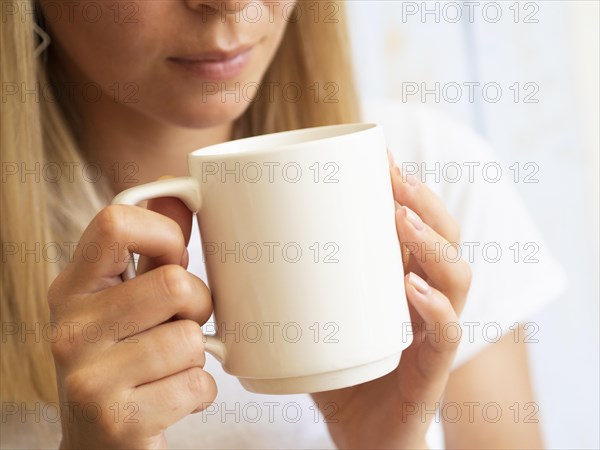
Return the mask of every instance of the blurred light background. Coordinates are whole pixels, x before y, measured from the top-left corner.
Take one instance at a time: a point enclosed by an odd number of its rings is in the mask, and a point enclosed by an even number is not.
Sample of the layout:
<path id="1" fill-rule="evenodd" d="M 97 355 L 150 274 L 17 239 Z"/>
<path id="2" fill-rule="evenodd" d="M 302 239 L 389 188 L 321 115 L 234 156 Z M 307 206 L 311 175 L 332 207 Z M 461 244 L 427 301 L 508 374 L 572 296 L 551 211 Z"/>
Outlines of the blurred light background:
<path id="1" fill-rule="evenodd" d="M 534 383 L 546 445 L 550 448 L 599 448 L 599 289 L 598 242 L 599 92 L 599 2 L 595 0 L 573 1 L 537 1 L 465 2 L 348 0 L 348 8 L 359 88 L 362 96 L 430 104 L 471 127 L 491 143 L 506 169 L 514 162 L 539 164 L 538 183 L 516 185 L 553 253 L 561 262 L 569 278 L 569 292 L 533 319 L 540 326 L 539 343 L 529 345 Z M 436 101 L 434 95 L 411 94 L 423 82 L 430 89 L 437 83 L 447 92 Z M 480 83 L 471 102 L 466 83 Z M 462 98 L 457 101 L 453 82 L 462 87 Z M 486 99 L 480 88 L 490 83 Z M 495 103 L 497 85 L 503 91 Z"/>

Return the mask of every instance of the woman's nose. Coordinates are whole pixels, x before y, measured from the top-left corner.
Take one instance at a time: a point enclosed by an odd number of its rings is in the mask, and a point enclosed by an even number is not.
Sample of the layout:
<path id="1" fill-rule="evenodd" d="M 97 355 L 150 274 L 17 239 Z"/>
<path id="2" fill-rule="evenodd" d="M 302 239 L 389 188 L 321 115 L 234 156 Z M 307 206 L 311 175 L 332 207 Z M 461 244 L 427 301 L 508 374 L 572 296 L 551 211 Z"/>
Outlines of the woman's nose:
<path id="1" fill-rule="evenodd" d="M 257 0 L 184 0 L 188 7 L 195 10 L 209 9 L 215 11 L 219 11 L 223 14 L 235 14 L 241 11 L 250 3 L 255 3 Z"/>

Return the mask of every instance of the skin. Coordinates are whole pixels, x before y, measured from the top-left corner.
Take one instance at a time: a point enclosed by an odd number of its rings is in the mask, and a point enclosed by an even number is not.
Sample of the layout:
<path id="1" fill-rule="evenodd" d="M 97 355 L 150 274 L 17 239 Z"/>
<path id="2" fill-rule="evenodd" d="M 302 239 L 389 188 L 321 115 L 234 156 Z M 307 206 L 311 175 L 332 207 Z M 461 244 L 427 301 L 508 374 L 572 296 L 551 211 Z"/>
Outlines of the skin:
<path id="1" fill-rule="evenodd" d="M 233 121 L 248 108 L 254 89 L 243 89 L 238 101 L 231 95 L 224 102 L 220 93 L 260 82 L 279 45 L 287 24 L 285 12 L 295 1 L 285 0 L 271 8 L 265 6 L 260 13 L 260 20 L 253 23 L 243 18 L 255 16 L 256 12 L 239 13 L 237 23 L 233 14 L 226 15 L 224 11 L 240 10 L 249 4 L 256 6 L 259 2 L 245 1 L 215 2 L 172 0 L 145 1 L 141 0 L 129 1 L 115 12 L 115 2 L 52 0 L 40 0 L 42 9 L 49 17 L 46 26 L 51 36 L 50 61 L 66 74 L 78 112 L 81 117 L 80 144 L 86 154 L 110 173 L 110 169 L 116 162 L 123 168 L 127 162 L 140 163 L 136 178 L 141 182 L 152 181 L 164 174 L 186 174 L 186 155 L 197 148 L 230 139 Z M 249 65 L 240 76 L 224 81 L 201 80 L 168 61 L 169 57 L 188 56 L 212 50 L 216 47 L 229 49 L 254 44 Z M 123 177 L 116 177 L 115 189 L 119 191 L 130 186 Z M 91 22 L 85 18 L 94 17 L 97 6 L 102 8 L 99 21 Z M 97 97 L 89 86 L 102 88 L 103 94 Z M 140 148 L 148 161 L 140 162 Z M 57 20 L 57 5 L 62 13 Z"/>
<path id="2" fill-rule="evenodd" d="M 335 443 L 342 448 L 427 448 L 425 434 L 433 418 L 433 414 L 425 414 L 440 405 L 456 403 L 461 405 L 462 419 L 456 420 L 453 412 L 442 418 L 447 448 L 542 448 L 542 443 L 537 415 L 526 416 L 535 409 L 529 378 L 526 350 L 521 326 L 517 344 L 511 336 L 504 337 L 454 372 L 449 371 L 459 343 L 446 341 L 441 336 L 416 332 L 413 345 L 404 351 L 398 368 L 386 376 L 364 384 L 340 390 L 313 394 L 313 398 L 322 407 L 334 402 L 336 409 L 328 428 Z M 464 305 L 471 275 L 468 265 L 449 253 L 437 262 L 435 257 L 404 251 L 406 291 L 415 330 L 433 330 L 437 322 L 442 330 L 446 324 L 456 323 Z M 434 249 L 437 241 L 442 249 L 449 242 L 459 242 L 459 228 L 438 197 L 425 185 L 400 173 L 390 157 L 390 172 L 395 199 L 397 203 L 396 224 L 399 240 L 403 242 L 426 242 L 425 249 Z M 482 405 L 497 403 L 503 412 L 503 418 L 494 422 L 481 412 Z M 431 291 L 421 297 L 411 280 L 413 273 L 427 280 Z M 417 211 L 424 224 L 419 231 L 406 216 Z M 470 420 L 467 404 L 472 402 L 480 405 Z M 521 407 L 518 421 L 511 409 L 517 401 Z M 323 415 L 331 414 L 333 410 L 323 407 Z"/>
<path id="3" fill-rule="evenodd" d="M 63 448 L 165 448 L 164 430 L 190 413 L 197 412 L 214 400 L 217 390 L 214 379 L 203 369 L 205 358 L 200 324 L 205 323 L 213 309 L 209 290 L 200 279 L 186 271 L 192 215 L 180 201 L 168 198 L 149 202 L 147 209 L 133 206 L 109 206 L 100 211 L 84 231 L 73 259 L 50 287 L 48 298 L 52 321 L 59 324 L 97 322 L 102 328 L 102 337 L 95 343 L 84 341 L 81 334 L 52 343 L 61 402 L 95 403 L 105 412 L 117 403 L 122 418 L 130 411 L 127 405 L 136 405 L 136 423 L 114 419 L 114 415 L 104 413 L 98 421 L 88 421 L 79 408 L 71 415 L 63 411 Z M 259 82 L 274 54 L 285 29 L 285 20 L 265 20 L 255 23 L 218 20 L 221 7 L 233 8 L 234 2 L 174 1 L 136 2 L 138 23 L 126 24 L 114 20 L 114 12 L 106 10 L 98 25 L 67 16 L 47 23 L 52 39 L 50 62 L 61 67 L 67 79 L 82 85 L 93 81 L 107 93 L 93 103 L 77 94 L 74 99 L 81 122 L 79 138 L 83 153 L 106 168 L 134 161 L 139 166 L 138 183 L 152 181 L 165 174 L 180 176 L 187 175 L 186 156 L 191 150 L 230 139 L 233 121 L 247 108 L 248 102 L 221 102 L 218 96 L 201 103 L 203 82 L 165 62 L 169 56 L 203 51 L 213 45 L 256 44 L 249 66 L 231 83 Z M 413 345 L 406 350 L 397 369 L 383 378 L 350 388 L 313 395 L 318 404 L 337 403 L 336 422 L 328 424 L 332 438 L 340 447 L 397 448 L 426 447 L 425 434 L 431 419 L 422 421 L 419 414 L 402 415 L 402 405 L 413 403 L 431 408 L 442 398 L 464 401 L 499 398 L 525 402 L 531 400 L 525 350 L 503 339 L 454 373 L 449 373 L 458 343 L 435 340 L 417 331 Z M 451 263 L 404 252 L 406 291 L 413 321 L 419 327 L 456 322 L 466 299 L 472 274 L 465 261 Z M 390 175 L 397 204 L 396 223 L 399 241 L 435 243 L 458 242 L 460 229 L 439 198 L 425 185 L 404 180 L 390 158 Z M 445 424 L 449 446 L 490 447 L 490 436 L 499 447 L 540 446 L 538 428 L 506 420 L 493 424 L 476 421 Z M 122 86 L 131 81 L 139 87 L 139 102 L 125 103 L 109 88 L 115 82 Z M 133 241 L 140 256 L 137 278 L 123 283 L 121 279 Z M 87 243 L 96 243 L 101 248 L 100 261 L 92 262 L 82 253 Z M 115 193 L 131 185 L 119 177 L 112 180 Z M 125 326 L 129 321 L 137 324 L 134 330 Z"/>

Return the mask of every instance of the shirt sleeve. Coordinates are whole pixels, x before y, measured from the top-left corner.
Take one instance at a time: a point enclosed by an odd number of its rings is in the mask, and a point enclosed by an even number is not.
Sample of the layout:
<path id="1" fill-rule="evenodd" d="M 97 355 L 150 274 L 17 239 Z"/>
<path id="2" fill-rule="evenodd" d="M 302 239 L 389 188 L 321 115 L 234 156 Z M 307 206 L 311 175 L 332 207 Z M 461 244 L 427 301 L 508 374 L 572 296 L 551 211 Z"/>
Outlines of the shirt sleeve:
<path id="1" fill-rule="evenodd" d="M 364 118 L 382 124 L 389 147 L 394 154 L 396 162 L 407 172 L 411 172 L 443 198 L 449 211 L 461 225 L 461 256 L 471 264 L 473 278 L 465 307 L 460 317 L 462 337 L 453 367 L 459 366 L 474 356 L 488 344 L 496 342 L 506 335 L 532 343 L 536 342 L 539 326 L 532 320 L 536 314 L 563 294 L 567 286 L 565 273 L 553 256 L 539 229 L 534 223 L 516 188 L 513 171 L 500 163 L 488 144 L 467 127 L 454 121 L 443 114 L 421 105 L 415 107 L 391 102 L 371 102 L 363 106 Z M 442 337 L 455 338 L 456 327 L 438 330 Z M 524 333 L 519 333 L 517 324 L 525 324 Z M 543 195 L 543 186 L 534 186 Z"/>

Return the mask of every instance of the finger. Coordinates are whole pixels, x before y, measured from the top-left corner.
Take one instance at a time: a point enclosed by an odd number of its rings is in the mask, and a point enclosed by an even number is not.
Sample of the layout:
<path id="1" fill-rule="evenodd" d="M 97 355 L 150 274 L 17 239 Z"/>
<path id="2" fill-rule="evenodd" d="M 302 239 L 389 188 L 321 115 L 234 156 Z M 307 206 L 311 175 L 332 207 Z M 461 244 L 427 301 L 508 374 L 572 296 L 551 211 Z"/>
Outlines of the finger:
<path id="1" fill-rule="evenodd" d="M 427 277 L 420 265 L 418 264 L 413 255 L 411 255 L 411 249 L 414 247 L 415 243 L 407 242 L 405 243 L 403 238 L 401 234 L 401 229 L 398 225 L 398 221 L 396 221 L 396 227 L 397 233 L 400 243 L 402 255 L 403 265 L 403 274 L 406 274 L 410 272 L 414 272 L 423 277 Z M 399 208 L 403 208 L 399 203 L 395 202 L 396 212 Z"/>
<path id="2" fill-rule="evenodd" d="M 125 388 L 131 388 L 167 377 L 193 367 L 204 367 L 205 359 L 203 336 L 199 323 L 189 320 L 177 320 L 172 322 L 168 322 L 136 335 L 132 338 L 120 342 L 111 349 L 108 355 L 112 367 L 120 367 L 119 382 Z"/>
<path id="3" fill-rule="evenodd" d="M 97 214 L 85 230 L 71 260 L 61 276 L 69 281 L 70 293 L 88 293 L 98 291 L 121 282 L 120 275 L 126 268 L 132 251 L 155 258 L 161 264 L 181 264 L 185 248 L 185 243 L 181 229 L 175 221 L 163 215 L 136 206 L 122 205 L 110 205 Z"/>
<path id="4" fill-rule="evenodd" d="M 175 221 L 179 226 L 182 232 L 185 247 L 187 247 L 191 235 L 192 221 L 193 214 L 181 200 L 172 197 L 152 199 L 148 201 L 147 209 L 168 217 Z M 160 265 L 160 259 L 148 257 L 142 255 L 139 259 L 137 270 L 138 275 L 154 269 Z M 186 250 L 184 253 L 183 265 L 187 268 L 188 256 Z"/>
<path id="5" fill-rule="evenodd" d="M 396 229 L 400 244 L 401 249 L 401 253 L 403 264 L 403 273 L 405 274 L 411 271 L 421 270 L 419 266 L 410 258 L 411 255 L 409 246 L 403 242 L 403 240 L 401 237 L 401 230 L 398 226 L 398 222 L 396 219 Z M 399 203 L 395 201 L 395 211 L 402 207 Z"/>
<path id="6" fill-rule="evenodd" d="M 443 201 L 426 185 L 410 174 L 402 174 L 398 166 L 394 166 L 391 170 L 392 184 L 394 196 L 395 200 L 402 205 L 407 206 L 418 214 L 422 219 L 447 240 L 451 242 L 459 242 L 460 238 L 460 229 L 458 224 L 447 210 Z"/>
<path id="7" fill-rule="evenodd" d="M 423 320 L 424 324 L 422 329 L 417 331 L 423 332 L 423 338 L 428 339 L 429 343 L 437 352 L 454 351 L 460 339 L 456 339 L 454 334 L 446 336 L 439 330 L 446 328 L 450 325 L 458 324 L 458 317 L 449 299 L 438 290 L 432 287 L 424 280 L 416 274 L 411 272 L 405 276 L 405 282 L 407 298 L 416 311 Z"/>
<path id="8" fill-rule="evenodd" d="M 95 358 L 102 352 L 121 343 L 135 346 L 139 340 L 138 335 L 175 317 L 195 322 L 197 327 L 206 322 L 212 313 L 213 305 L 208 288 L 201 280 L 177 265 L 166 265 L 133 279 L 89 296 L 76 297 L 71 301 L 60 306 L 60 323 L 68 325 L 70 332 L 63 334 L 61 339 L 53 345 L 54 357 L 65 367 L 77 365 L 81 357 Z"/>
<path id="9" fill-rule="evenodd" d="M 197 366 L 154 382 L 137 387 L 129 397 L 131 402 L 135 404 L 139 411 L 139 419 L 138 423 L 145 431 L 164 430 L 192 412 L 202 410 L 209 406 L 215 399 L 217 391 L 216 383 L 211 375 Z"/>
<path id="10" fill-rule="evenodd" d="M 198 323 L 205 323 L 212 313 L 212 302 L 209 289 L 203 281 L 178 265 L 164 265 L 126 282 L 98 293 L 87 301 L 71 306 L 73 317 L 81 317 L 85 312 L 85 316 L 94 318 L 106 332 L 107 339 L 118 341 L 151 328 L 164 322 L 176 315 L 180 318 L 193 320 Z"/>
<path id="11" fill-rule="evenodd" d="M 451 299 L 453 305 L 458 314 L 462 311 L 471 280 L 471 273 L 469 265 L 461 258 L 457 246 L 448 242 L 420 219 L 418 215 L 405 206 L 396 210 L 396 223 L 399 237 L 410 253 L 411 257 L 418 264 L 435 287 Z"/>

